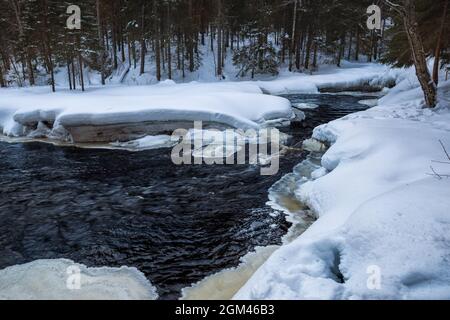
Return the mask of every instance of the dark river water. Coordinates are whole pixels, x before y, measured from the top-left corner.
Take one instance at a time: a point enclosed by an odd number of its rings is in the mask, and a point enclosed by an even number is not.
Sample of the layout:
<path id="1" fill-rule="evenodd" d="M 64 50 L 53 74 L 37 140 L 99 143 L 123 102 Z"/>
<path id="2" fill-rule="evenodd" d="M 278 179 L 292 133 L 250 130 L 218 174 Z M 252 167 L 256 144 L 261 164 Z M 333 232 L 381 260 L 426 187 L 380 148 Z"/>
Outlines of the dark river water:
<path id="1" fill-rule="evenodd" d="M 281 215 L 269 215 L 274 212 L 266 203 L 269 188 L 306 157 L 302 151 L 290 153 L 281 159 L 279 175 L 273 176 L 260 176 L 260 168 L 248 165 L 234 166 L 177 166 L 172 164 L 169 149 L 155 150 L 132 153 L 124 151 L 82 149 L 71 147 L 61 147 L 40 143 L 11 144 L 0 142 L 0 269 L 13 265 L 25 263 L 38 259 L 68 258 L 91 267 L 109 266 L 116 267 L 124 265 L 138 267 L 156 287 L 162 300 L 179 298 L 181 289 L 225 268 L 237 266 L 240 258 L 258 246 L 277 245 L 290 226 Z M 288 144 L 293 147 L 310 136 L 315 126 L 368 107 L 357 102 L 368 97 L 340 95 L 287 95 L 292 102 L 310 102 L 320 105 L 318 109 L 306 111 L 307 120 L 301 125 L 282 130 L 292 136 Z"/>

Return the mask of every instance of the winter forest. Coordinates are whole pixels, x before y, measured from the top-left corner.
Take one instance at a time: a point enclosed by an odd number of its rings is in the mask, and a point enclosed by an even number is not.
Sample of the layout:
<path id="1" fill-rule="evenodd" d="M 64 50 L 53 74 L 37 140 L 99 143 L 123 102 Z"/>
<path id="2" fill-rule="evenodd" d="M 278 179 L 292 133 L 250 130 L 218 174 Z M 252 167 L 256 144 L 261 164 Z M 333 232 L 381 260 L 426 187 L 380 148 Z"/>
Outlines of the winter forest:
<path id="1" fill-rule="evenodd" d="M 76 2 L 82 9 L 81 30 L 69 30 L 65 25 L 69 14 L 65 11 L 71 3 L 66 1 L 38 0 L 2 0 L 0 17 L 2 45 L 0 71 L 1 86 L 18 85 L 36 85 L 37 78 L 46 76 L 53 87 L 55 69 L 66 68 L 70 88 L 78 83 L 83 87 L 83 66 L 101 73 L 101 81 L 104 85 L 121 63 L 139 71 L 140 76 L 149 70 L 149 63 L 154 64 L 156 80 L 172 79 L 174 72 L 185 74 L 194 72 L 204 63 L 201 48 L 213 52 L 215 77 L 222 77 L 227 55 L 238 70 L 237 77 L 259 74 L 277 74 L 280 66 L 288 66 L 290 71 L 311 72 L 317 69 L 319 58 L 339 66 L 342 59 L 354 61 L 380 61 L 400 66 L 412 64 L 408 38 L 399 29 L 403 28 L 397 8 L 388 1 L 376 1 L 388 15 L 383 17 L 381 30 L 369 30 L 366 26 L 365 10 L 374 1 L 328 0 L 317 1 L 305 0 L 227 0 L 181 0 L 165 1 L 88 0 Z M 449 20 L 442 16 L 445 1 L 422 0 L 417 3 L 418 14 L 416 20 L 425 22 L 417 32 L 423 39 L 426 57 L 447 52 L 448 37 L 443 38 L 442 29 L 448 27 Z"/>
<path id="2" fill-rule="evenodd" d="M 450 0 L 0 0 L 0 300 L 450 300 Z M 186 309 L 184 304 L 175 314 L 208 316 L 208 309 Z"/>

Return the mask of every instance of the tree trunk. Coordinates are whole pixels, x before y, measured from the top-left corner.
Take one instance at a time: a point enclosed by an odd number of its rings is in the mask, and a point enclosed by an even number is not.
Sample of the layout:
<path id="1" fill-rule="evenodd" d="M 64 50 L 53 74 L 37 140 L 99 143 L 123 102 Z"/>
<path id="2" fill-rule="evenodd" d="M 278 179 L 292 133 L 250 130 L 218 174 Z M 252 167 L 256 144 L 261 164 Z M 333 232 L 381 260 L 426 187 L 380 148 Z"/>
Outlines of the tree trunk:
<path id="1" fill-rule="evenodd" d="M 167 51 L 168 75 L 168 79 L 171 80 L 172 78 L 172 54 L 171 49 L 172 51 L 171 44 L 171 18 L 170 20 L 171 14 L 170 16 L 171 10 L 171 6 L 169 1 L 167 4 Z"/>
<path id="2" fill-rule="evenodd" d="M 318 49 L 318 45 L 316 41 L 314 43 L 314 49 L 313 64 L 313 68 L 316 69 L 317 67 L 317 61 Z"/>
<path id="3" fill-rule="evenodd" d="M 143 3 L 142 6 L 141 26 L 140 53 L 140 75 L 143 75 L 145 72 L 145 56 L 146 52 L 145 35 L 145 3 Z"/>
<path id="4" fill-rule="evenodd" d="M 155 50 L 154 48 L 155 53 L 156 71 L 156 75 L 157 81 L 161 81 L 161 31 L 159 27 L 160 22 L 158 17 L 155 20 L 154 27 L 155 41 L 154 39 L 155 46 Z M 157 17 L 158 15 L 157 7 L 157 3 L 155 0 L 154 5 L 154 13 Z"/>
<path id="5" fill-rule="evenodd" d="M 360 27 L 358 24 L 356 34 L 356 40 L 355 38 L 356 43 L 355 52 L 355 60 L 358 61 L 359 61 L 360 45 Z"/>
<path id="6" fill-rule="evenodd" d="M 98 27 L 98 31 L 97 29 L 100 49 L 99 56 L 100 54 L 100 63 L 101 81 L 102 85 L 105 85 L 105 69 L 104 71 L 105 56 L 103 38 L 102 28 L 101 11 L 100 0 L 96 0 L 97 21 Z"/>
<path id="7" fill-rule="evenodd" d="M 351 30 L 350 33 L 349 45 L 348 49 L 347 60 L 351 61 L 351 56 L 353 41 L 353 33 Z"/>
<path id="8" fill-rule="evenodd" d="M 293 65 L 293 57 L 295 49 L 296 28 L 297 16 L 298 0 L 295 0 L 294 3 L 293 20 L 291 38 L 290 44 L 289 63 L 289 71 L 291 71 L 292 73 Z"/>
<path id="9" fill-rule="evenodd" d="M 69 87 L 71 91 L 73 89 L 72 84 L 71 74 L 70 67 L 70 61 L 68 57 L 67 60 L 67 71 L 69 83 Z"/>
<path id="10" fill-rule="evenodd" d="M 49 58 L 48 58 L 50 62 L 50 68 L 51 80 L 51 84 L 52 92 L 56 92 L 55 86 L 54 69 L 52 58 L 52 53 L 50 48 L 48 49 L 49 53 Z"/>
<path id="11" fill-rule="evenodd" d="M 84 80 L 83 67 L 83 63 L 81 51 L 81 38 L 79 34 L 78 37 L 77 41 L 78 47 L 78 59 L 80 74 L 80 82 L 83 93 L 85 91 Z"/>
<path id="12" fill-rule="evenodd" d="M 405 30 L 410 44 L 414 63 L 416 69 L 416 73 L 424 94 L 426 105 L 430 108 L 436 107 L 436 87 L 431 78 L 431 76 L 427 66 L 427 62 L 422 40 L 418 32 L 418 24 L 416 16 L 416 9 L 414 0 L 404 0 L 405 6 L 405 11 L 403 17 Z"/>
<path id="13" fill-rule="evenodd" d="M 442 48 L 442 39 L 445 32 L 445 26 L 447 13 L 448 9 L 448 5 L 449 1 L 447 0 L 446 1 L 444 7 L 443 15 L 442 17 L 440 29 L 439 31 L 437 43 L 435 51 L 435 59 L 433 69 L 433 81 L 437 88 L 437 86 L 439 82 L 439 74 L 440 60 Z"/>
<path id="14" fill-rule="evenodd" d="M 117 52 L 118 42 L 117 37 L 116 28 L 115 24 L 113 24 L 112 29 L 112 39 L 113 57 L 113 64 L 115 71 L 118 67 L 118 61 Z"/>
<path id="15" fill-rule="evenodd" d="M 72 77 L 73 87 L 75 91 L 76 89 L 76 79 L 75 64 L 73 59 L 74 59 L 72 56 Z"/>
<path id="16" fill-rule="evenodd" d="M 3 73 L 2 64 L 0 64 L 0 87 L 5 87 L 5 82 L 3 77 Z"/>
<path id="17" fill-rule="evenodd" d="M 31 55 L 31 51 L 28 47 L 26 56 L 27 58 L 27 67 L 28 71 L 29 81 L 30 86 L 34 86 L 35 85 L 35 81 L 33 68 Z"/>
<path id="18" fill-rule="evenodd" d="M 313 36 L 314 38 L 313 31 L 313 25 L 310 25 L 308 34 L 308 38 L 306 46 L 306 50 L 305 61 L 304 63 L 305 69 L 309 69 L 310 62 L 310 58 L 313 41 Z"/>
<path id="19" fill-rule="evenodd" d="M 222 47 L 222 31 L 223 33 L 222 26 L 222 0 L 218 0 L 218 27 L 217 34 L 218 32 L 217 41 L 217 76 L 222 77 L 223 70 L 222 67 L 222 56 L 223 52 Z"/>
<path id="20" fill-rule="evenodd" d="M 131 50 L 131 46 L 129 36 L 127 36 L 127 41 L 128 57 L 128 61 L 129 67 L 130 69 L 132 65 Z"/>

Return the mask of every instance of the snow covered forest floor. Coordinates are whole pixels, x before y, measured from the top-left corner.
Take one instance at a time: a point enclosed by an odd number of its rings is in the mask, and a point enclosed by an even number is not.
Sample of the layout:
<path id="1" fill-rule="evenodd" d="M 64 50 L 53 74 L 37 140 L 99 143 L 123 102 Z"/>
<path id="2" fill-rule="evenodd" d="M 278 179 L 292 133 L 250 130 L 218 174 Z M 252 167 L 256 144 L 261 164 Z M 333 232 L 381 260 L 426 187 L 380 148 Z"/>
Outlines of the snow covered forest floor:
<path id="1" fill-rule="evenodd" d="M 356 64 L 346 63 L 342 69 L 330 68 L 313 75 L 283 75 L 271 81 L 178 84 L 168 81 L 152 86 L 126 86 L 90 87 L 85 94 L 60 90 L 51 96 L 48 88 L 0 89 L 0 125 L 4 135 L 15 137 L 25 136 L 58 139 L 66 137 L 57 134 L 74 127 L 114 125 L 154 121 L 184 121 L 201 120 L 215 122 L 234 127 L 259 127 L 276 120 L 289 120 L 292 116 L 292 107 L 286 99 L 265 94 L 302 93 L 316 93 L 323 90 L 353 90 L 358 87 L 385 87 L 396 81 L 395 88 L 385 90 L 386 94 L 373 109 L 348 116 L 315 129 L 313 138 L 330 146 L 322 159 L 322 167 L 312 179 L 297 186 L 296 197 L 311 208 L 317 216 L 317 222 L 297 239 L 275 251 L 234 298 L 243 299 L 450 299 L 450 178 L 450 164 L 443 147 L 450 151 L 450 81 L 441 81 L 439 89 L 439 104 L 434 110 L 424 109 L 423 95 L 412 69 L 393 69 L 377 64 Z M 0 271 L 0 298 L 12 298 L 39 284 L 26 282 L 27 277 L 17 277 L 16 282 L 5 281 L 11 273 L 25 274 L 33 269 L 19 266 Z M 117 298 L 154 298 L 147 284 L 139 295 L 127 296 L 118 293 Z M 49 267 L 38 271 L 41 275 L 49 271 L 49 281 L 41 283 L 46 286 L 58 280 L 50 279 L 57 268 Z M 109 288 L 110 282 L 105 280 L 103 284 Z"/>

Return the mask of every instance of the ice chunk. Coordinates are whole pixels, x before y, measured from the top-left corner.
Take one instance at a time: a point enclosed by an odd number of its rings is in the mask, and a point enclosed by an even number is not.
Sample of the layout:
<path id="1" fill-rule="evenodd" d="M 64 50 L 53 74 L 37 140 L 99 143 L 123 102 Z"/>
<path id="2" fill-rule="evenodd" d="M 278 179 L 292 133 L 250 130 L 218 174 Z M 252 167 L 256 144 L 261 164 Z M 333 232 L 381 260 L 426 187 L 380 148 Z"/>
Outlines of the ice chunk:
<path id="1" fill-rule="evenodd" d="M 36 300 L 154 300 L 158 298 L 156 290 L 139 270 L 135 268 L 124 267 L 120 268 L 90 268 L 66 259 L 56 260 L 39 260 L 26 264 L 9 267 L 0 271 L 0 299 L 15 300 L 13 299 Z"/>

